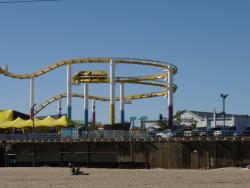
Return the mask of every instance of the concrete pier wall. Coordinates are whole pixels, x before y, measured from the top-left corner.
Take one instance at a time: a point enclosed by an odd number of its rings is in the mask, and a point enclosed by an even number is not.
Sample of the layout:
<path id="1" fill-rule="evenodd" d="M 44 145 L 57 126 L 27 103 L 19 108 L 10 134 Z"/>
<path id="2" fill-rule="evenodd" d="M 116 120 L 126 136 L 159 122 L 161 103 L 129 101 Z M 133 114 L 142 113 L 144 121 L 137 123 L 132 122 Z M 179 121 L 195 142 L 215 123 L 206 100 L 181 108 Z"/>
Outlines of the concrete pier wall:
<path id="1" fill-rule="evenodd" d="M 90 167 L 101 167 L 124 168 L 166 168 L 179 169 L 183 168 L 190 169 L 190 168 L 199 169 L 226 167 L 241 167 L 250 164 L 250 141 L 177 141 L 170 141 L 168 142 L 113 142 L 100 142 L 59 143 L 2 143 L 0 146 L 0 166 L 42 166 L 46 165 L 51 166 L 67 166 L 69 162 L 79 165 Z"/>

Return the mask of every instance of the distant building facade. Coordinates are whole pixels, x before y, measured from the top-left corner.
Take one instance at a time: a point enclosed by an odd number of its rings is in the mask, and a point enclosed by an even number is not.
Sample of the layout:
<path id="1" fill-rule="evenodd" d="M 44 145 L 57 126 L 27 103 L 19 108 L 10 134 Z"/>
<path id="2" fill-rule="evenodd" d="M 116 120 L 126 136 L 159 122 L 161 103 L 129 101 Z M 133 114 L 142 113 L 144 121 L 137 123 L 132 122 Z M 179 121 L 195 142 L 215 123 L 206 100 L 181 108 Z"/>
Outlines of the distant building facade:
<path id="1" fill-rule="evenodd" d="M 177 119 L 177 123 L 180 125 L 185 126 L 191 126 L 199 128 L 201 127 L 214 128 L 219 127 L 223 127 L 223 122 L 224 118 L 222 113 L 203 112 L 197 111 L 193 111 L 185 110 L 181 112 L 180 112 Z M 226 114 L 225 121 L 225 126 L 228 127 L 234 127 L 238 130 L 242 130 L 248 127 L 250 127 L 250 116 L 246 115 L 242 115 Z"/>

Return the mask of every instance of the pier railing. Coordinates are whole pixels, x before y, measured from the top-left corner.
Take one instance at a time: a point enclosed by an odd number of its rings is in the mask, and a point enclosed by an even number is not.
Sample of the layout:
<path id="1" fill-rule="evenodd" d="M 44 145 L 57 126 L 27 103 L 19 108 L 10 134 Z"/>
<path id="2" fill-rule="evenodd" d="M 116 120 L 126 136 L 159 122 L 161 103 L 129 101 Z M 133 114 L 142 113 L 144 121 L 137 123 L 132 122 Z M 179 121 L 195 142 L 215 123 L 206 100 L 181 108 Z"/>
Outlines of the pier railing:
<path id="1" fill-rule="evenodd" d="M 80 136 L 80 138 L 87 139 L 106 139 L 123 140 L 128 140 L 143 139 L 147 139 L 152 137 L 148 132 L 144 131 L 132 131 L 114 130 L 107 130 L 103 131 L 94 131 L 82 132 Z"/>
<path id="2" fill-rule="evenodd" d="M 152 138 L 148 132 L 144 131 L 133 131 L 113 130 L 107 130 L 103 131 L 86 131 L 80 132 L 77 134 L 67 135 L 63 135 L 55 133 L 35 133 L 15 134 L 0 134 L 0 141 L 11 141 L 9 140 L 16 141 L 20 141 L 27 140 L 25 141 L 34 140 L 42 140 L 46 141 L 55 140 L 60 140 L 64 141 L 71 140 L 143 140 Z"/>
<path id="3" fill-rule="evenodd" d="M 205 134 L 204 135 L 192 134 L 185 135 L 185 131 L 183 135 L 175 135 L 169 136 L 171 135 L 161 136 L 157 135 L 158 132 L 153 132 L 155 133 L 144 131 L 135 131 L 113 130 L 98 130 L 94 131 L 83 131 L 76 134 L 68 135 L 63 135 L 56 133 L 36 133 L 14 134 L 0 134 L 0 142 L 15 142 L 44 141 L 42 142 L 51 141 L 80 141 L 134 141 L 157 140 L 155 141 L 162 140 L 174 140 L 178 141 L 185 140 L 213 140 L 242 139 L 240 140 L 249 139 L 250 141 L 250 134 L 246 133 L 241 133 L 234 131 L 225 133 L 221 135 Z"/>

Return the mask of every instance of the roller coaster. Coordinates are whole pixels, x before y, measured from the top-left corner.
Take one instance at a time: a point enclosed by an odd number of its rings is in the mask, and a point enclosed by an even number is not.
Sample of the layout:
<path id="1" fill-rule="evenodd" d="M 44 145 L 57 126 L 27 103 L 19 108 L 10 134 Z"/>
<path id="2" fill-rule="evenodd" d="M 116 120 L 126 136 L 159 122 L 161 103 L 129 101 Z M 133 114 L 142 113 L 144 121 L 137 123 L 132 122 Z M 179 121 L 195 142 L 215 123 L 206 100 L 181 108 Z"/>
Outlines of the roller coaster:
<path id="1" fill-rule="evenodd" d="M 43 68 L 33 73 L 27 74 L 16 74 L 9 71 L 8 68 L 0 68 L 0 74 L 16 79 L 30 79 L 30 109 L 33 116 L 37 114 L 53 102 L 67 97 L 67 102 L 68 116 L 71 120 L 71 98 L 73 97 L 84 98 L 85 124 L 88 124 L 88 99 L 90 99 L 110 102 L 110 124 L 114 125 L 115 113 L 115 101 L 120 101 L 121 117 L 121 122 L 124 122 L 124 104 L 128 101 L 139 99 L 143 99 L 164 96 L 168 98 L 168 111 L 169 125 L 172 126 L 173 110 L 173 93 L 176 91 L 177 87 L 173 82 L 173 77 L 177 72 L 177 67 L 172 64 L 159 61 L 130 58 L 103 58 L 78 58 L 60 61 L 45 68 Z M 58 68 L 63 66 L 67 66 L 67 93 L 60 94 L 49 99 L 35 108 L 34 91 L 34 79 Z M 120 64 L 141 65 L 151 67 L 160 68 L 163 72 L 151 75 L 127 77 L 122 77 L 116 76 L 115 67 Z M 124 96 L 124 84 L 146 85 L 159 87 L 163 90 L 161 91 Z M 98 63 L 105 63 L 110 65 L 109 76 L 106 71 L 96 71 L 89 70 L 80 71 L 72 77 L 72 65 L 77 64 L 96 64 Z M 93 84 L 91 83 L 110 84 L 110 97 L 100 96 L 88 96 L 88 84 Z M 84 84 L 84 94 L 72 93 L 72 84 Z M 120 97 L 115 97 L 115 84 L 120 83 Z"/>

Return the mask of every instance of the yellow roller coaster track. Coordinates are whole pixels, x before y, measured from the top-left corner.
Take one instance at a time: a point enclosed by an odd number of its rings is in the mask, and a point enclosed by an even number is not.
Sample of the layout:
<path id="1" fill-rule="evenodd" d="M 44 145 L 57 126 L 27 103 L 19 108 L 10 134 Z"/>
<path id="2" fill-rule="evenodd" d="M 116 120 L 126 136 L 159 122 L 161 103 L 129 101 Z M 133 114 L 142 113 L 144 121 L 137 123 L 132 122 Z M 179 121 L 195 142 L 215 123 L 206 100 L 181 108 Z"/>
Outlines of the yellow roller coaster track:
<path id="1" fill-rule="evenodd" d="M 177 74 L 177 67 L 171 64 L 158 61 L 142 59 L 128 58 L 76 58 L 74 59 L 64 60 L 56 63 L 45 68 L 39 70 L 33 73 L 27 74 L 18 74 L 12 73 L 7 70 L 0 68 L 0 74 L 16 79 L 29 79 L 33 78 L 38 77 L 58 68 L 70 64 L 85 64 L 106 63 L 110 63 L 111 60 L 118 64 L 132 64 L 148 66 L 162 68 L 160 69 L 166 70 L 173 69 L 173 74 Z M 169 87 L 165 80 L 168 78 L 168 74 L 166 73 L 143 76 L 125 77 L 115 77 L 117 83 L 122 83 L 137 84 L 155 86 L 165 89 L 161 92 L 156 92 L 140 94 L 125 96 L 125 100 L 141 99 L 154 97 L 167 96 L 167 90 L 169 90 Z M 60 94 L 46 101 L 40 105 L 35 109 L 35 114 L 39 113 L 42 110 L 50 104 L 62 98 L 66 97 L 66 94 Z M 109 83 L 110 81 L 109 79 L 103 80 L 99 79 L 84 79 L 84 83 Z M 95 96 L 89 96 L 90 99 L 94 99 L 102 101 L 109 101 L 109 97 Z M 79 94 L 73 93 L 72 95 L 73 97 L 84 98 L 84 96 Z M 178 87 L 176 85 L 173 85 L 174 93 Z M 120 100 L 119 98 L 116 98 L 116 102 Z"/>
<path id="2" fill-rule="evenodd" d="M 125 101 L 127 100 L 131 100 L 140 99 L 156 97 L 167 96 L 167 92 L 154 92 L 150 93 L 147 93 L 135 95 L 130 95 L 125 97 Z M 67 95 L 65 92 L 64 94 L 60 94 L 51 98 L 47 100 L 36 108 L 34 113 L 35 115 L 37 114 L 49 105 L 56 101 L 67 97 Z M 108 101 L 111 99 L 108 97 L 98 96 L 94 96 L 88 95 L 89 99 L 93 99 L 101 101 Z M 72 93 L 72 97 L 83 98 L 84 98 L 84 95 L 83 95 L 76 93 Z M 116 97 L 115 100 L 118 101 L 121 99 L 118 97 Z"/>
<path id="3" fill-rule="evenodd" d="M 90 63 L 88 64 L 95 63 L 109 63 L 112 59 L 115 63 L 122 64 L 131 64 L 144 65 L 148 66 L 157 67 L 168 70 L 171 65 L 174 74 L 177 73 L 177 67 L 171 64 L 162 62 L 161 61 L 147 60 L 143 59 L 125 58 L 74 58 L 76 59 L 72 59 L 60 61 L 54 64 L 30 74 L 15 74 L 3 69 L 0 69 L 0 74 L 17 79 L 29 79 L 34 77 L 38 77 L 49 72 L 62 66 L 64 66 L 70 64 L 79 64 Z"/>

